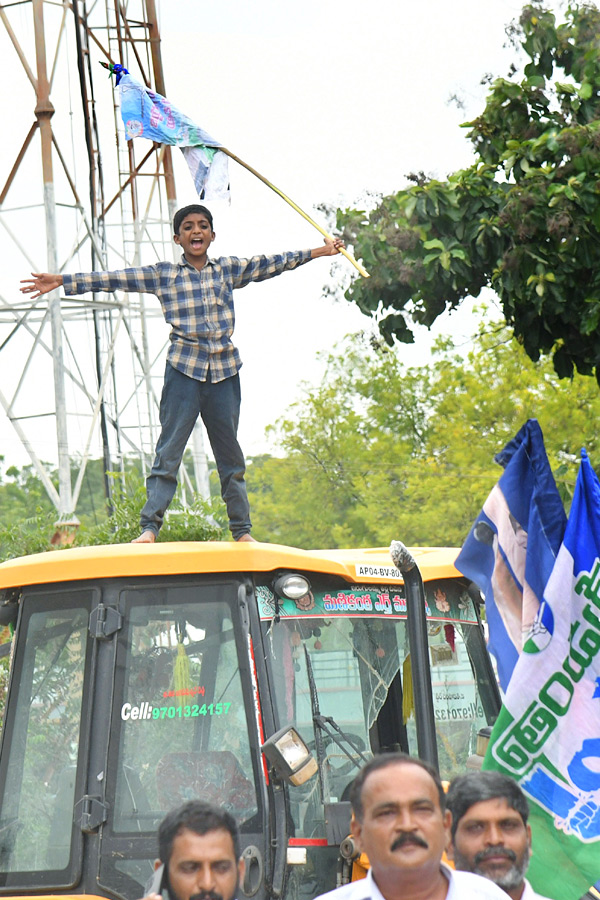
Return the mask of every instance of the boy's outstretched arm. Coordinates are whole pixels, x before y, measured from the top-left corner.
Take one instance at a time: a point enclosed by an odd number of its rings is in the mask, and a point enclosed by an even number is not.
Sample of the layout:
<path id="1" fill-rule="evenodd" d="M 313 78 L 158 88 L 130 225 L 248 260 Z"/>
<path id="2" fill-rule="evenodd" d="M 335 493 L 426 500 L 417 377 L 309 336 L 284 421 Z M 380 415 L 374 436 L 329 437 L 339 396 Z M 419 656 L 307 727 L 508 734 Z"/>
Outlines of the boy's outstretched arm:
<path id="1" fill-rule="evenodd" d="M 49 292 L 63 285 L 63 275 L 47 273 L 31 273 L 33 278 L 21 280 L 21 284 L 25 286 L 20 289 L 22 293 L 27 294 L 35 292 L 32 299 L 36 299 L 44 294 Z"/>
<path id="2" fill-rule="evenodd" d="M 239 259 L 235 257 L 222 258 L 229 261 L 231 285 L 232 289 L 243 288 L 251 282 L 259 282 L 279 275 L 286 271 L 291 271 L 313 259 L 321 257 L 337 255 L 344 246 L 341 238 L 326 238 L 324 245 L 318 248 L 287 252 L 268 256 L 262 255 L 254 256 L 248 259 Z"/>
<path id="3" fill-rule="evenodd" d="M 332 240 L 326 239 L 323 246 L 311 250 L 311 257 L 312 259 L 325 256 L 330 256 L 338 254 L 340 252 L 340 248 L 344 248 L 344 244 L 341 238 L 336 238 Z"/>
<path id="4" fill-rule="evenodd" d="M 23 280 L 21 290 L 24 294 L 33 294 L 33 299 L 62 286 L 67 296 L 79 295 L 94 291 L 100 291 L 111 292 L 117 290 L 156 293 L 160 282 L 160 266 L 153 265 L 129 268 L 121 270 L 68 274 L 32 273 L 32 278 Z"/>

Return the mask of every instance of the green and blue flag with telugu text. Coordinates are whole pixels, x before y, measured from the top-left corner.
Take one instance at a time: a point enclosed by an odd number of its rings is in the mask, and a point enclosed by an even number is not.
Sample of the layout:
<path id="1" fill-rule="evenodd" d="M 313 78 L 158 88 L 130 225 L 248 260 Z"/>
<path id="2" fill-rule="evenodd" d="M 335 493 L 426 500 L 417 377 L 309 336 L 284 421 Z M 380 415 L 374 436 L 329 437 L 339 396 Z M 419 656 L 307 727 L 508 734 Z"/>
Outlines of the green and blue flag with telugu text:
<path id="1" fill-rule="evenodd" d="M 600 483 L 584 450 L 566 531 L 536 615 L 512 672 L 501 713 L 494 727 L 483 768 L 495 768 L 517 779 L 530 801 L 533 850 L 528 876 L 535 890 L 557 900 L 578 900 L 600 876 Z"/>
<path id="2" fill-rule="evenodd" d="M 227 155 L 219 149 L 223 146 L 162 96 L 137 81 L 124 69 L 118 78 L 121 114 L 128 140 L 140 137 L 159 143 L 180 146 L 193 178 L 199 197 L 206 200 L 220 199 L 229 202 L 230 197 Z"/>

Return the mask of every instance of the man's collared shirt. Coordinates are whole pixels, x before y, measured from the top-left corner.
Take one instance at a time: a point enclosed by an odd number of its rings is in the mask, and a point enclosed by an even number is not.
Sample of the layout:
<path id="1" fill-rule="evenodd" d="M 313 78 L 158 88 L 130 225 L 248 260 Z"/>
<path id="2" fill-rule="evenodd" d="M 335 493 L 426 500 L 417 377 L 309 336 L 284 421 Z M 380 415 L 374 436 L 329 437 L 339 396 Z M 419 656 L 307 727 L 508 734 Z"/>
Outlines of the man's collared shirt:
<path id="1" fill-rule="evenodd" d="M 521 900 L 551 900 L 548 898 L 535 892 L 528 881 L 525 879 L 525 887 L 523 892 L 521 896 Z"/>
<path id="2" fill-rule="evenodd" d="M 192 266 L 183 254 L 179 263 L 160 262 L 153 265 L 108 272 L 81 273 L 63 276 L 63 289 L 68 296 L 94 291 L 108 291 L 119 290 L 154 294 L 159 298 L 165 319 L 172 329 L 167 359 L 174 368 L 199 381 L 205 381 L 210 367 L 210 381 L 217 382 L 235 375 L 241 367 L 241 358 L 231 339 L 235 324 L 233 290 L 243 287 L 253 281 L 262 281 L 298 267 L 311 259 L 311 250 L 305 250 L 243 259 L 232 257 L 209 258 L 201 271 Z"/>
<path id="3" fill-rule="evenodd" d="M 469 873 L 455 871 L 442 864 L 441 868 L 448 880 L 449 884 L 446 900 L 507 900 L 507 896 L 503 890 L 485 878 Z M 315 900 L 386 900 L 376 884 L 371 869 L 365 878 L 348 884 L 320 896 Z"/>

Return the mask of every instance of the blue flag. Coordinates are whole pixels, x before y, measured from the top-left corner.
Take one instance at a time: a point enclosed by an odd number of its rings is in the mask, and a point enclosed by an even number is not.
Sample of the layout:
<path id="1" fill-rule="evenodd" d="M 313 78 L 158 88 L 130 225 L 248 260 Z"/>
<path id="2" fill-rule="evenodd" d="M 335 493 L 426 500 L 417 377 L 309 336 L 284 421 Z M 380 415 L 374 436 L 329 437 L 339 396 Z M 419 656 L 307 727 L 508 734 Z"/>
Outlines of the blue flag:
<path id="1" fill-rule="evenodd" d="M 494 459 L 506 469 L 485 502 L 483 508 L 467 538 L 455 564 L 460 571 L 478 585 L 485 597 L 486 615 L 489 628 L 489 649 L 496 658 L 501 689 L 506 690 L 523 645 L 523 637 L 528 634 L 538 613 L 544 590 L 561 544 L 566 524 L 564 508 L 553 477 L 545 450 L 542 432 L 537 420 L 531 419 Z"/>
<path id="2" fill-rule="evenodd" d="M 142 137 L 160 143 L 179 146 L 189 166 L 199 197 L 206 200 L 223 199 L 229 201 L 228 156 L 219 149 L 222 145 L 175 107 L 164 97 L 136 81 L 127 71 L 119 75 L 118 83 L 120 94 L 121 117 L 124 123 L 127 139 Z"/>
<path id="3" fill-rule="evenodd" d="M 558 900 L 577 900 L 600 873 L 600 485 L 584 450 L 564 540 L 545 590 L 538 615 L 524 645 L 506 694 L 504 705 L 493 731 L 483 768 L 496 768 L 516 779 L 530 800 L 534 850 L 528 875 L 536 891 Z"/>

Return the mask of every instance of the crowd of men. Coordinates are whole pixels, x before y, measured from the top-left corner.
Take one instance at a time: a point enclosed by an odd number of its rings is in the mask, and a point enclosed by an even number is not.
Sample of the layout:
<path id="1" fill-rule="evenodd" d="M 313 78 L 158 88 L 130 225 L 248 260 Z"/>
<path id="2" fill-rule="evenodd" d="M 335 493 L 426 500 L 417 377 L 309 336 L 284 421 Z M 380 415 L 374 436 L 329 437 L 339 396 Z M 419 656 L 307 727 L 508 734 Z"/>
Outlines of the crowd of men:
<path id="1" fill-rule="evenodd" d="M 535 893 L 525 878 L 532 848 L 528 802 L 518 785 L 511 779 L 495 772 L 471 772 L 454 780 L 446 794 L 437 771 L 427 763 L 400 753 L 377 755 L 364 766 L 353 783 L 350 797 L 352 809 L 351 829 L 358 849 L 368 855 L 370 868 L 366 878 L 354 881 L 321 896 L 318 900 L 505 900 L 549 900 Z M 157 881 L 145 900 L 163 900 L 163 890 L 171 900 L 236 900 L 244 869 L 237 824 L 229 813 L 199 800 L 189 802 L 168 814 L 160 825 L 158 839 Z M 441 861 L 445 851 L 454 868 Z"/>

